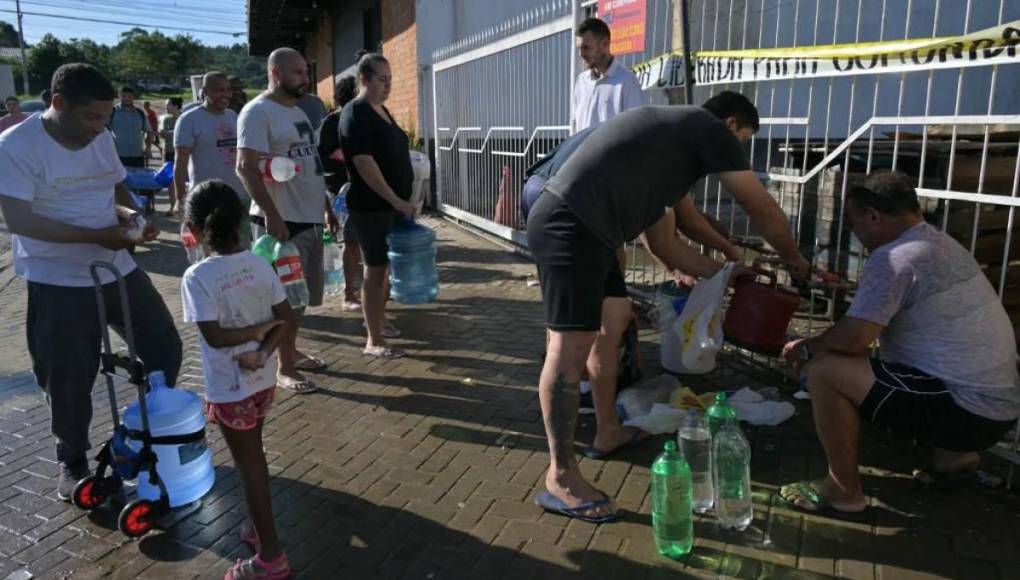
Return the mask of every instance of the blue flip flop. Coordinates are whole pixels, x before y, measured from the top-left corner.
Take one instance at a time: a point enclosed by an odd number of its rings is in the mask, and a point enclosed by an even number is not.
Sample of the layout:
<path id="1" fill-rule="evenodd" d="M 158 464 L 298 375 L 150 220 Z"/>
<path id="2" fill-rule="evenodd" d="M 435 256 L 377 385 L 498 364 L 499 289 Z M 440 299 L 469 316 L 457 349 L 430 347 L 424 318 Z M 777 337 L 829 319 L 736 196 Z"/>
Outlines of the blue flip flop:
<path id="1" fill-rule="evenodd" d="M 535 499 L 535 504 L 548 512 L 557 514 L 595 524 L 607 523 L 619 520 L 623 514 L 619 511 L 601 516 L 588 516 L 583 513 L 592 509 L 607 505 L 612 502 L 606 494 L 602 493 L 603 499 L 584 503 L 574 508 L 570 508 L 561 500 L 546 490 L 538 494 Z"/>

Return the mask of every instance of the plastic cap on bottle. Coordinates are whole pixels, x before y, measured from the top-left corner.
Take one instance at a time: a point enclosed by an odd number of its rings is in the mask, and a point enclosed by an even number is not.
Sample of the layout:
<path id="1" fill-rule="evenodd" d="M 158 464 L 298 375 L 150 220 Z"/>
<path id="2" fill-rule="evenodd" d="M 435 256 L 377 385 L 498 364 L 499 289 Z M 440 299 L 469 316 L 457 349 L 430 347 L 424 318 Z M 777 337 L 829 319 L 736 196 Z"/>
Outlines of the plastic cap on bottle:
<path id="1" fill-rule="evenodd" d="M 724 391 L 720 391 L 716 393 L 715 397 L 715 401 L 719 403 L 723 403 L 727 401 L 727 396 L 725 392 Z"/>
<path id="2" fill-rule="evenodd" d="M 676 452 L 678 448 L 676 442 L 671 439 L 666 441 L 664 447 L 664 451 L 671 452 Z"/>

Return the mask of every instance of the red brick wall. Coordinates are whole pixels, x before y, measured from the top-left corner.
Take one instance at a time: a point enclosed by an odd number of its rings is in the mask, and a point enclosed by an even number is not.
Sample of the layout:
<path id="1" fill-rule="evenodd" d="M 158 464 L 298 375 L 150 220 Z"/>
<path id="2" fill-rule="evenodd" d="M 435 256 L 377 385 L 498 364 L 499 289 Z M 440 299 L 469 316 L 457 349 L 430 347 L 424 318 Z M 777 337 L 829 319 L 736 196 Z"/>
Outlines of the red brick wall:
<path id="1" fill-rule="evenodd" d="M 310 79 L 311 85 L 310 89 L 318 95 L 330 109 L 334 91 L 333 66 L 333 39 L 332 20 L 327 13 L 320 20 L 319 29 L 310 37 L 307 45 L 306 60 L 310 63 L 315 62 L 315 74 L 316 78 Z"/>
<path id="2" fill-rule="evenodd" d="M 381 0 L 383 43 L 383 53 L 390 62 L 393 81 L 391 95 L 386 105 L 400 126 L 406 131 L 421 135 L 418 116 L 418 91 L 417 32 L 415 20 L 415 0 Z"/>

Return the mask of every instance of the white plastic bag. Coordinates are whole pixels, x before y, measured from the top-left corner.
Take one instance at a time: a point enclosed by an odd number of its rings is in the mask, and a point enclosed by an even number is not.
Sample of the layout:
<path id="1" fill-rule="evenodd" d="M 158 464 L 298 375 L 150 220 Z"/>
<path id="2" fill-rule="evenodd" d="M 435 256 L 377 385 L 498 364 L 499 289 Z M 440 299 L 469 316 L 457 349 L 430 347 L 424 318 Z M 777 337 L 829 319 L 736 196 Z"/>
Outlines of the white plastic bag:
<path id="1" fill-rule="evenodd" d="M 629 419 L 622 424 L 626 426 L 632 426 L 652 435 L 668 433 L 676 434 L 687 415 L 687 411 L 674 408 L 670 404 L 654 403 L 648 414 Z"/>
<path id="2" fill-rule="evenodd" d="M 758 393 L 746 387 L 729 396 L 728 402 L 734 407 L 737 412 L 739 419 L 754 425 L 760 425 L 775 426 L 787 420 L 795 414 L 795 407 L 789 401 L 770 401 L 765 399 Z"/>
<path id="3" fill-rule="evenodd" d="M 661 343 L 661 363 L 664 368 L 672 372 L 684 374 L 704 374 L 714 370 L 716 362 L 716 355 L 722 347 L 723 337 L 721 311 L 733 264 L 728 262 L 716 275 L 709 279 L 698 282 L 694 287 L 680 315 L 671 321 L 660 320 L 662 332 Z"/>
<path id="4" fill-rule="evenodd" d="M 680 386 L 678 380 L 671 375 L 664 374 L 639 385 L 621 391 L 616 402 L 617 413 L 620 421 L 623 422 L 649 414 L 656 403 L 668 403 L 672 395 Z"/>

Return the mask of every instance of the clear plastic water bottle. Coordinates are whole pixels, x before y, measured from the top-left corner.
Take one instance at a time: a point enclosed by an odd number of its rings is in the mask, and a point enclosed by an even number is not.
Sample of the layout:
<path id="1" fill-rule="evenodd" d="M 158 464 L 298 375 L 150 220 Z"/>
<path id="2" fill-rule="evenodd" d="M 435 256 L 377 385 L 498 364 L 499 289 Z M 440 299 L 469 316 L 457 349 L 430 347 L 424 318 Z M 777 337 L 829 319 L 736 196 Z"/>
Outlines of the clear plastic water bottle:
<path id="1" fill-rule="evenodd" d="M 390 268 L 391 295 L 396 302 L 403 304 L 422 304 L 434 301 L 437 297 L 439 289 L 436 262 L 436 235 L 430 228 L 412 221 L 407 221 L 395 227 L 388 237 Z"/>
<path id="2" fill-rule="evenodd" d="M 753 512 L 750 482 L 750 461 L 751 455 L 750 446 L 737 424 L 727 422 L 713 438 L 713 453 L 715 494 L 715 512 L 720 524 L 725 528 L 730 528 L 742 531 L 747 528 L 753 518 Z"/>
<path id="3" fill-rule="evenodd" d="M 681 452 L 688 464 L 691 472 L 693 489 L 692 505 L 694 512 L 705 513 L 713 507 L 714 499 L 714 491 L 712 469 L 712 438 L 704 417 L 698 410 L 690 409 L 678 432 L 678 441 Z"/>
<path id="4" fill-rule="evenodd" d="M 203 249 L 195 237 L 186 224 L 182 223 L 180 233 L 181 240 L 189 263 L 195 264 L 205 258 Z"/>
<path id="5" fill-rule="evenodd" d="M 144 231 L 148 222 L 141 213 L 134 213 L 130 220 L 131 227 L 127 232 L 128 237 L 133 241 L 137 243 L 143 242 L 144 236 Z"/>
<path id="6" fill-rule="evenodd" d="M 293 308 L 302 308 L 308 306 L 310 299 L 310 295 L 300 259 L 300 254 L 296 246 L 290 241 L 279 242 L 267 234 L 259 238 L 253 246 L 252 253 L 266 259 L 273 265 L 286 292 L 289 304 Z"/>
<path id="7" fill-rule="evenodd" d="M 324 292 L 326 296 L 334 296 L 342 294 L 344 286 L 344 278 L 342 252 L 341 248 L 334 240 L 330 233 L 327 231 L 323 233 L 323 255 L 325 286 Z"/>
<path id="8" fill-rule="evenodd" d="M 277 156 L 271 156 L 263 159 L 261 166 L 263 175 L 266 180 L 281 183 L 291 180 L 301 171 L 301 166 L 290 158 Z"/>
<path id="9" fill-rule="evenodd" d="M 716 393 L 715 399 L 712 405 L 710 405 L 706 412 L 709 431 L 713 438 L 725 424 L 730 424 L 736 425 L 739 429 L 739 419 L 736 410 L 728 403 L 726 393 L 721 391 Z"/>
<path id="10" fill-rule="evenodd" d="M 658 552 L 672 559 L 679 559 L 690 552 L 694 540 L 691 495 L 691 472 L 685 459 L 677 450 L 676 442 L 669 440 L 665 443 L 664 450 L 652 464 L 652 509 L 653 531 Z"/>

